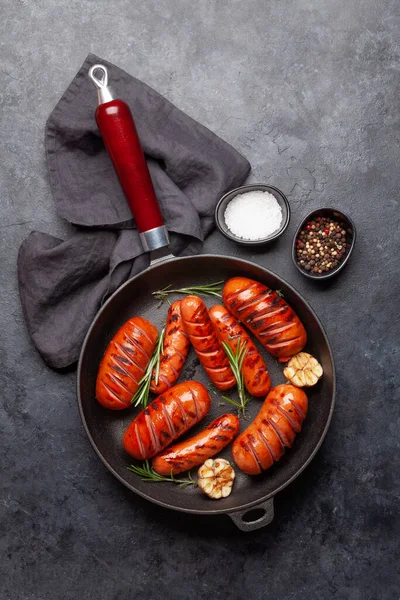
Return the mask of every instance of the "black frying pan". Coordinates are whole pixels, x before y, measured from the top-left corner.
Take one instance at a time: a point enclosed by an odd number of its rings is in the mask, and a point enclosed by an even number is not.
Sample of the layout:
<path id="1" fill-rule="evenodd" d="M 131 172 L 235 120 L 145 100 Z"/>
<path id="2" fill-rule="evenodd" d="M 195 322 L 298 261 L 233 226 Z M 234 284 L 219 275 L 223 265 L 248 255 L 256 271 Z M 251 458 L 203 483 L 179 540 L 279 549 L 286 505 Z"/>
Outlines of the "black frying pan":
<path id="1" fill-rule="evenodd" d="M 203 255 L 194 257 L 167 260 L 153 266 L 125 283 L 106 303 L 98 313 L 85 338 L 78 366 L 78 400 L 81 417 L 90 442 L 105 465 L 121 482 L 134 492 L 153 502 L 175 510 L 200 514 L 228 514 L 240 529 L 247 531 L 265 526 L 273 519 L 273 497 L 296 478 L 314 457 L 325 436 L 333 413 L 335 392 L 335 374 L 332 354 L 327 337 L 315 313 L 296 290 L 274 273 L 247 261 L 216 255 Z M 226 499 L 213 501 L 193 487 L 181 488 L 171 483 L 144 482 L 126 468 L 133 461 L 122 449 L 123 432 L 140 409 L 134 408 L 123 411 L 111 411 L 104 408 L 95 400 L 95 382 L 100 360 L 110 340 L 122 324 L 131 316 L 140 315 L 151 320 L 160 330 L 166 318 L 167 304 L 160 308 L 151 293 L 170 284 L 175 288 L 226 280 L 233 276 L 248 276 L 283 292 L 285 298 L 298 314 L 308 332 L 308 342 L 305 349 L 317 357 L 324 369 L 324 375 L 316 386 L 308 390 L 309 410 L 302 432 L 297 436 L 292 449 L 288 450 L 282 459 L 262 475 L 250 477 L 238 471 L 232 494 Z M 209 382 L 192 349 L 180 380 L 195 379 L 208 386 Z M 231 410 L 230 406 L 220 406 L 220 399 L 212 394 L 213 402 L 210 412 L 204 420 L 189 432 L 188 437 L 201 429 L 218 415 Z M 284 382 L 282 367 L 267 352 L 262 352 L 271 374 L 272 386 Z M 252 399 L 248 413 L 251 421 L 261 406 L 261 399 Z M 232 462 L 231 451 L 228 447 L 221 455 Z M 216 298 L 205 300 L 209 306 L 216 303 Z M 242 430 L 250 422 L 242 419 Z"/>
<path id="2" fill-rule="evenodd" d="M 122 286 L 101 309 L 90 328 L 83 344 L 78 369 L 78 403 L 83 423 L 93 447 L 107 468 L 130 489 L 151 501 L 172 509 L 202 514 L 228 514 L 240 529 L 251 530 L 267 525 L 273 519 L 273 497 L 299 474 L 315 455 L 327 431 L 333 410 L 335 389 L 335 379 L 332 354 L 325 334 L 314 312 L 295 290 L 273 273 L 246 261 L 220 256 L 202 256 L 160 261 Z M 192 487 L 183 489 L 171 483 L 144 482 L 127 468 L 131 461 L 122 448 L 123 433 L 137 412 L 134 408 L 123 411 L 108 411 L 95 400 L 95 382 L 101 358 L 110 340 L 122 324 L 134 315 L 141 315 L 154 323 L 161 329 L 166 317 L 167 307 L 159 308 L 151 293 L 170 284 L 175 288 L 204 284 L 227 279 L 233 276 L 248 276 L 264 283 L 274 289 L 280 289 L 303 322 L 308 332 L 307 349 L 319 359 L 324 369 L 324 377 L 309 393 L 310 406 L 303 430 L 297 437 L 293 448 L 274 466 L 260 476 L 250 477 L 238 472 L 232 494 L 226 499 L 214 501 Z M 107 70 L 103 65 L 94 65 L 89 72 L 89 76 L 98 89 L 99 105 L 96 112 L 96 121 L 133 214 L 145 251 L 162 251 L 168 244 L 168 237 L 129 107 L 122 100 L 118 100 L 109 86 Z M 181 379 L 196 379 L 207 385 L 208 381 L 193 351 L 188 358 Z M 213 395 L 213 405 L 206 418 L 187 434 L 192 435 L 220 414 L 230 411 L 230 406 L 220 406 L 220 400 Z M 283 382 L 282 368 L 270 357 L 266 357 L 274 385 Z M 262 402 L 255 399 L 251 403 L 248 413 L 250 418 L 254 418 Z M 221 454 L 231 460 L 229 447 Z"/>

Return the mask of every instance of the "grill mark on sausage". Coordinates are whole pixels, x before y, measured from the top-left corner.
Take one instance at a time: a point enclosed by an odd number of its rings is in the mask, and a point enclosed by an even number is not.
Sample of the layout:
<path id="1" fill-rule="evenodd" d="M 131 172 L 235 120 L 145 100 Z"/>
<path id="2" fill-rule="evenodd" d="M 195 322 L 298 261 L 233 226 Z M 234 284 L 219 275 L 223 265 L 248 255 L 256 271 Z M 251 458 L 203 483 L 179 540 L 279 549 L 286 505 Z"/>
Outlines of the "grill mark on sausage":
<path id="1" fill-rule="evenodd" d="M 131 359 L 120 353 L 118 354 L 114 354 L 112 355 L 116 362 L 121 363 L 124 365 L 131 365 Z M 118 344 L 114 342 L 115 346 L 119 347 L 118 346 Z"/>
<path id="2" fill-rule="evenodd" d="M 133 346 L 137 349 L 140 350 L 145 357 L 146 359 L 146 365 L 150 358 L 150 357 L 143 347 L 140 344 L 137 340 L 125 332 L 124 335 L 126 340 Z M 151 341 L 151 345 L 153 346 L 153 344 Z"/>
<path id="3" fill-rule="evenodd" d="M 280 437 L 273 426 L 271 424 L 269 419 L 263 419 L 262 422 L 263 424 L 272 429 L 274 433 L 276 433 L 278 440 L 281 444 L 284 451 L 284 445 Z M 278 457 L 274 460 L 279 460 L 279 457 Z"/>
<path id="4" fill-rule="evenodd" d="M 255 295 L 257 296 L 252 297 L 250 301 L 240 301 L 240 299 L 238 299 L 239 306 L 237 307 L 237 311 L 239 315 L 245 311 L 247 311 L 260 302 L 268 300 L 267 299 L 267 297 L 263 298 L 263 296 L 259 294 Z"/>
<path id="5" fill-rule="evenodd" d="M 158 386 L 160 382 L 160 381 L 164 383 L 167 387 L 168 390 L 171 386 L 171 384 L 166 376 L 161 373 L 159 373 L 159 381 Z M 153 376 L 152 381 L 154 381 L 154 385 L 156 385 L 155 382 L 155 376 L 154 378 Z"/>
<path id="6" fill-rule="evenodd" d="M 137 441 L 142 458 L 144 458 L 145 454 L 144 447 L 141 438 L 139 434 L 138 428 L 138 424 L 136 421 L 135 426 L 135 433 Z"/>
<path id="7" fill-rule="evenodd" d="M 200 339 L 204 339 L 208 337 L 208 334 L 199 334 L 191 333 L 190 336 L 191 338 Z M 202 324 L 196 324 L 196 326 L 201 327 L 205 327 L 208 325 Z"/>
<path id="8" fill-rule="evenodd" d="M 229 363 L 228 359 L 224 351 L 220 349 L 209 352 L 197 351 L 198 356 L 211 359 L 215 366 L 211 364 L 206 367 L 212 370 L 222 368 L 226 368 Z"/>
<path id="9" fill-rule="evenodd" d="M 263 470 L 252 442 L 252 436 L 248 434 L 247 438 L 248 440 L 244 447 L 250 452 L 254 459 L 257 465 L 260 472 Z"/>
<path id="10" fill-rule="evenodd" d="M 200 416 L 199 410 L 198 401 L 195 394 L 190 386 L 188 384 L 188 387 L 192 395 L 192 399 L 195 407 L 196 415 L 196 419 L 199 420 Z"/>
<path id="11" fill-rule="evenodd" d="M 110 374 L 109 377 L 110 381 L 117 385 L 130 394 L 132 394 L 132 390 L 130 390 L 120 378 Z"/>
<path id="12" fill-rule="evenodd" d="M 161 409 L 168 427 L 170 436 L 172 438 L 174 437 L 175 433 L 174 427 L 171 419 L 167 409 L 164 403 L 161 404 Z"/>
<path id="13" fill-rule="evenodd" d="M 290 447 L 288 440 L 286 436 L 274 422 L 269 418 L 267 420 L 269 424 L 275 432 L 279 439 L 282 444 L 283 448 L 288 447 Z"/>
<path id="14" fill-rule="evenodd" d="M 275 293 L 275 297 L 269 302 L 269 306 L 271 307 L 275 307 L 276 305 L 281 304 L 284 302 L 278 295 L 278 294 Z"/>
<path id="15" fill-rule="evenodd" d="M 273 321 L 273 322 L 265 326 L 264 331 L 268 331 L 275 328 L 276 327 L 280 325 L 280 324 L 275 321 Z"/>
<path id="16" fill-rule="evenodd" d="M 231 376 L 228 380 L 227 378 L 230 373 L 230 368 L 231 367 L 227 366 L 222 368 L 218 367 L 205 367 L 206 372 L 212 372 L 215 376 L 219 376 L 218 379 L 215 379 L 214 384 L 215 386 L 219 383 L 224 383 L 225 385 L 232 386 L 235 384 L 236 380 L 234 376 Z"/>
<path id="17" fill-rule="evenodd" d="M 289 399 L 290 402 L 302 420 L 303 422 L 306 416 L 302 409 L 293 399 Z"/>
<path id="18" fill-rule="evenodd" d="M 235 430 L 235 426 L 234 428 L 232 425 L 224 423 L 222 423 L 221 426 L 222 429 L 225 430 L 231 431 Z"/>
<path id="19" fill-rule="evenodd" d="M 301 428 L 298 423 L 294 420 L 293 420 L 291 416 L 279 406 L 276 407 L 277 412 L 278 412 L 287 419 L 289 423 L 295 432 L 297 433 L 301 431 Z"/>
<path id="20" fill-rule="evenodd" d="M 114 364 L 111 364 L 111 368 L 117 372 L 118 373 L 130 378 L 136 384 L 134 385 L 138 385 L 139 383 L 137 379 L 135 378 L 133 374 L 119 366 Z M 113 375 L 110 375 L 110 379 L 112 376 Z"/>
<path id="21" fill-rule="evenodd" d="M 117 364 L 111 364 L 110 366 L 112 370 L 113 370 L 119 374 L 122 375 L 127 375 L 127 372 Z"/>
<path id="22" fill-rule="evenodd" d="M 208 356 L 217 355 L 224 351 L 219 347 L 215 348 L 214 345 L 218 345 L 217 344 L 216 340 L 212 340 L 210 344 L 210 348 L 206 350 L 197 350 L 197 353 L 202 355 L 206 357 Z"/>
<path id="23" fill-rule="evenodd" d="M 175 400 L 181 411 L 182 415 L 182 417 L 185 428 L 188 427 L 187 416 L 181 401 L 180 398 L 176 397 Z M 193 398 L 194 396 L 192 392 Z M 196 412 L 197 414 L 197 411 Z"/>
<path id="24" fill-rule="evenodd" d="M 246 321 L 253 323 L 259 323 L 260 321 L 267 320 L 277 315 L 282 314 L 289 308 L 286 306 L 281 306 L 276 309 L 270 310 L 262 310 L 262 309 L 254 311 L 254 312 L 246 317 Z"/>
<path id="25" fill-rule="evenodd" d="M 271 457 L 272 462 L 277 461 L 278 459 L 274 453 L 272 448 L 266 438 L 261 428 L 260 427 L 257 431 L 259 435 L 259 437 L 262 442 L 267 449 Z"/>
<path id="26" fill-rule="evenodd" d="M 140 371 L 144 372 L 144 370 L 143 366 L 138 363 L 132 356 L 128 354 L 129 350 L 118 343 L 114 341 L 114 344 L 119 353 L 115 355 L 116 359 L 126 364 L 126 361 L 129 361 L 129 364 L 131 364 L 137 367 Z"/>
<path id="27" fill-rule="evenodd" d="M 287 339 L 281 342 L 273 343 L 269 342 L 268 344 L 271 349 L 282 348 L 288 345 L 292 342 L 296 341 L 300 339 L 300 336 L 295 336 L 295 337 Z"/>
<path id="28" fill-rule="evenodd" d="M 171 361 L 170 362 L 169 360 L 168 365 L 172 372 L 176 381 L 177 377 L 178 379 L 179 373 L 173 365 Z"/>
<path id="29" fill-rule="evenodd" d="M 159 452 L 160 448 L 160 444 L 158 438 L 156 434 L 155 427 L 150 415 L 145 413 L 145 420 L 147 428 L 150 434 L 151 439 L 156 452 Z"/>
<path id="30" fill-rule="evenodd" d="M 228 303 L 238 301 L 239 301 L 243 310 L 249 306 L 255 301 L 259 300 L 263 296 L 268 297 L 273 293 L 267 286 L 264 290 L 260 291 L 260 284 L 255 282 L 241 289 L 236 292 L 232 292 L 227 299 Z M 255 289 L 259 290 L 256 295 L 247 300 L 240 300 L 240 296 L 245 295 L 245 293 Z M 240 307 L 238 310 L 241 311 Z"/>
<path id="31" fill-rule="evenodd" d="M 294 324 L 292 323 L 286 324 L 281 326 L 280 324 L 275 322 L 272 326 L 267 327 L 260 335 L 262 335 L 266 337 L 270 336 L 272 337 L 278 334 L 280 334 L 288 330 L 294 326 Z"/>
<path id="32" fill-rule="evenodd" d="M 101 383 L 112 396 L 125 407 L 127 406 L 126 404 L 118 395 L 108 384 L 103 381 Z"/>
<path id="33" fill-rule="evenodd" d="M 207 314 L 206 313 L 206 309 L 204 304 L 199 304 L 193 313 L 192 316 L 191 320 L 189 322 L 193 324 L 200 325 L 201 325 L 198 320 L 199 316 Z"/>
<path id="34" fill-rule="evenodd" d="M 148 335 L 140 326 L 135 323 L 132 323 L 131 321 L 131 326 L 132 324 L 134 329 L 135 328 L 139 333 L 141 335 L 145 337 L 152 346 L 154 342 L 152 340 Z"/>
<path id="35" fill-rule="evenodd" d="M 185 361 L 186 359 L 186 355 L 183 354 L 179 349 L 175 348 L 174 347 L 174 352 L 183 360 L 181 361 Z"/>
<path id="36" fill-rule="evenodd" d="M 226 355 L 223 350 L 218 350 L 211 353 L 205 353 L 197 351 L 198 356 L 207 357 L 209 358 L 212 354 L 213 356 L 212 361 L 215 365 L 209 364 L 211 365 L 203 365 L 205 369 L 216 372 L 230 369 L 229 361 Z"/>
<path id="37" fill-rule="evenodd" d="M 266 371 L 265 366 L 261 364 L 257 367 L 256 367 L 257 363 L 261 362 L 261 358 L 258 352 L 253 351 L 249 350 L 244 359 L 244 366 L 252 370 L 252 371 L 256 368 L 256 373 L 254 373 L 254 378 L 260 377 L 260 373 L 264 373 Z"/>

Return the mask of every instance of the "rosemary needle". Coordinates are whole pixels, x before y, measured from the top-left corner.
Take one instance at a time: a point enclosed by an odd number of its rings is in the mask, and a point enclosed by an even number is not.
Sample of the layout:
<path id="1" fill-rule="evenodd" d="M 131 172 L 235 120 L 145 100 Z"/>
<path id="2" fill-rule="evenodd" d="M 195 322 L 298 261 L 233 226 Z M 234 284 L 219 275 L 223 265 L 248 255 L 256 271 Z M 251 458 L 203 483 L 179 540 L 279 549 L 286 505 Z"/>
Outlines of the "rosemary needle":
<path id="1" fill-rule="evenodd" d="M 221 396 L 225 401 L 235 406 L 238 410 L 239 416 L 244 416 L 246 407 L 249 400 L 246 395 L 244 383 L 244 377 L 242 369 L 244 359 L 247 352 L 246 341 L 239 340 L 239 341 L 234 352 L 227 342 L 222 342 L 223 347 L 228 357 L 232 371 L 236 379 L 239 398 L 239 402 L 226 396 Z"/>
<path id="2" fill-rule="evenodd" d="M 131 465 L 126 468 L 132 472 L 141 477 L 141 481 L 156 482 L 171 482 L 176 484 L 180 487 L 185 487 L 189 485 L 197 486 L 196 482 L 191 475 L 190 470 L 187 474 L 187 479 L 182 479 L 176 478 L 173 474 L 171 469 L 170 477 L 164 476 L 157 473 L 151 466 L 147 459 L 143 464 L 143 466 L 139 466 Z"/>
<path id="3" fill-rule="evenodd" d="M 163 343 L 165 331 L 165 326 L 159 336 L 156 343 L 155 349 L 148 365 L 139 383 L 139 386 L 131 401 L 131 405 L 137 406 L 141 404 L 146 407 L 148 403 L 151 382 L 153 369 L 155 369 L 155 379 L 157 385 L 158 381 L 161 354 L 163 354 Z"/>
<path id="4" fill-rule="evenodd" d="M 152 295 L 156 297 L 160 302 L 159 307 L 164 301 L 168 300 L 168 295 L 173 293 L 190 295 L 192 294 L 196 295 L 215 296 L 219 298 L 221 297 L 221 294 L 223 281 L 219 281 L 214 283 L 204 285 L 185 287 L 176 289 L 172 289 L 171 284 L 159 290 L 152 292 Z"/>

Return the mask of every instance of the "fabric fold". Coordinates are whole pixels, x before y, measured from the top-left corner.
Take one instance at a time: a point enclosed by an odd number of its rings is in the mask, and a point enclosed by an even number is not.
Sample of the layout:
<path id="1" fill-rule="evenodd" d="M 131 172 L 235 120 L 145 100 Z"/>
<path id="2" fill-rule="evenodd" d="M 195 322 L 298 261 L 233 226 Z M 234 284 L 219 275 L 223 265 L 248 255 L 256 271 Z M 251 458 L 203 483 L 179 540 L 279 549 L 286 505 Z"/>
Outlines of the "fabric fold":
<path id="1" fill-rule="evenodd" d="M 231 146 L 181 111 L 153 89 L 116 66 L 90 53 L 49 117 L 46 126 L 45 143 L 50 184 L 58 215 L 76 226 L 76 233 L 64 241 L 44 233 L 34 232 L 22 243 L 18 257 L 18 278 L 21 301 L 28 330 L 43 359 L 53 368 L 63 368 L 76 361 L 86 332 L 97 311 L 106 298 L 128 279 L 149 266 L 150 258 L 143 251 L 135 224 L 95 122 L 97 94 L 88 77 L 88 71 L 93 64 L 100 63 L 108 67 L 110 84 L 118 96 L 128 103 L 132 112 L 164 219 L 171 238 L 171 252 L 177 256 L 200 252 L 203 240 L 213 229 L 215 204 L 225 192 L 243 183 L 250 170 L 249 162 Z"/>

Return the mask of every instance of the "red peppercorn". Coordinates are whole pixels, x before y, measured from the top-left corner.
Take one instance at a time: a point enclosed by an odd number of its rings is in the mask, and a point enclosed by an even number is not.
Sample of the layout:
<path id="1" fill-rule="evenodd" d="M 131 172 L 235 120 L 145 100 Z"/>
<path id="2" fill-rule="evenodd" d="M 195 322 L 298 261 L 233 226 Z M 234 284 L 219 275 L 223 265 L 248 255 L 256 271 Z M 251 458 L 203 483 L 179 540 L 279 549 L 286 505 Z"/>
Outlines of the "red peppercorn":
<path id="1" fill-rule="evenodd" d="M 311 225 L 307 225 L 306 228 L 307 230 L 311 230 Z"/>
<path id="2" fill-rule="evenodd" d="M 327 236 L 330 232 L 329 229 L 325 229 L 324 232 Z"/>

